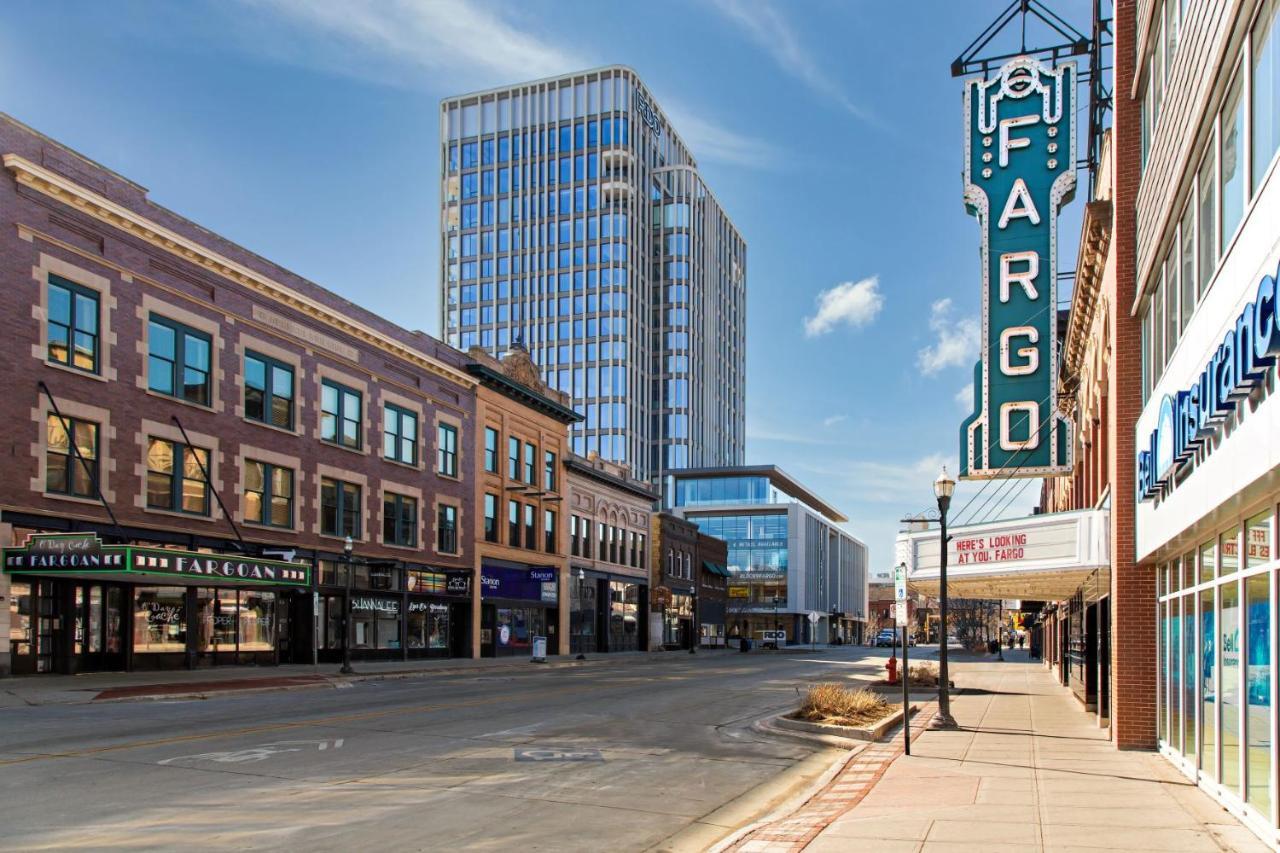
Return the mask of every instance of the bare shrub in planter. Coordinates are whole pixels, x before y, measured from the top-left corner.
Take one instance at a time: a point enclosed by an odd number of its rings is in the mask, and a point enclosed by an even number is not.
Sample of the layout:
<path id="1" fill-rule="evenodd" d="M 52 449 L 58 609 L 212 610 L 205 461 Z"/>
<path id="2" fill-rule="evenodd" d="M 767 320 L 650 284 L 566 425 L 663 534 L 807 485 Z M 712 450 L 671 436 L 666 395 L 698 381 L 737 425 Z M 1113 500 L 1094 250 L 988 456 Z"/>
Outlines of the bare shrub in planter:
<path id="1" fill-rule="evenodd" d="M 877 721 L 892 713 L 893 709 L 880 695 L 865 688 L 851 689 L 836 683 L 820 683 L 810 687 L 799 710 L 792 715 L 795 719 L 836 725 L 857 726 Z"/>

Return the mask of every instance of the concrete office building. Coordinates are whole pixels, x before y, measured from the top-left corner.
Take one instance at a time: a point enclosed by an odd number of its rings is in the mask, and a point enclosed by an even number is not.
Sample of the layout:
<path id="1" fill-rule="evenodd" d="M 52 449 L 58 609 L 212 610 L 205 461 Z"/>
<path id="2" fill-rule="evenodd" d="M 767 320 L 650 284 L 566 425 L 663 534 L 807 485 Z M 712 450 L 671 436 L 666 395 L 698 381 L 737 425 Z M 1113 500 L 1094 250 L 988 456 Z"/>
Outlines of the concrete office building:
<path id="1" fill-rule="evenodd" d="M 868 610 L 868 554 L 866 545 L 837 526 L 848 518 L 774 465 L 686 469 L 668 473 L 664 480 L 664 504 L 672 514 L 696 523 L 702 532 L 726 541 L 729 577 L 725 614 L 727 637 L 752 636 L 758 639 L 758 632 L 776 627 L 786 631 L 789 642 L 830 641 L 860 642 L 864 636 Z M 806 615 L 814 611 L 821 617 L 812 631 Z"/>
<path id="2" fill-rule="evenodd" d="M 550 388 L 569 393 L 583 419 L 571 432 L 572 451 L 629 465 L 636 477 L 657 482 L 665 471 L 676 468 L 741 464 L 744 454 L 746 244 L 702 179 L 693 156 L 634 70 L 612 66 L 445 99 L 441 106 L 441 265 L 443 338 L 464 351 L 476 345 L 499 357 L 519 338 L 526 344 Z"/>

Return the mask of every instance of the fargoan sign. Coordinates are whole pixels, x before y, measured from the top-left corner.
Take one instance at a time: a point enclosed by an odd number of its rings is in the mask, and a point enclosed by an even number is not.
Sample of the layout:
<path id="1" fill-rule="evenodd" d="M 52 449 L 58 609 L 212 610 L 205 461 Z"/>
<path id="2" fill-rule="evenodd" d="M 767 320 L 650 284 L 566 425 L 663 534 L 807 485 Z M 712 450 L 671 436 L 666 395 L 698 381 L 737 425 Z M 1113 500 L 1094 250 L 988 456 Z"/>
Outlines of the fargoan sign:
<path id="1" fill-rule="evenodd" d="M 975 411 L 961 426 L 961 478 L 1034 477 L 1070 472 L 1071 422 L 1057 410 L 1057 214 L 1074 194 L 1076 148 L 1074 126 L 1076 71 L 1073 62 L 1047 68 L 1034 58 L 1023 56 L 1007 62 L 993 79 L 969 81 L 965 91 L 966 141 L 964 201 L 966 208 L 980 223 L 983 290 L 983 335 L 980 362 L 974 367 Z"/>

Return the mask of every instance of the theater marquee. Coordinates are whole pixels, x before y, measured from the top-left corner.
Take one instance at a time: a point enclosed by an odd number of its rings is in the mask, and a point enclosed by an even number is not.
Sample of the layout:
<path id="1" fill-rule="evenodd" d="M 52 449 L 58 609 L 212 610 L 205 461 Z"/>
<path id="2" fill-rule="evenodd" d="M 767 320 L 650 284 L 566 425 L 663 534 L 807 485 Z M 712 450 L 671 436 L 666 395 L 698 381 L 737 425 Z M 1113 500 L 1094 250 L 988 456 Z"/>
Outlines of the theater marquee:
<path id="1" fill-rule="evenodd" d="M 983 328 L 981 360 L 975 367 L 974 412 L 961 427 L 961 477 L 971 479 L 1002 477 L 1035 477 L 1070 472 L 1070 420 L 1057 411 L 1057 356 L 1056 239 L 1058 211 L 1074 194 L 1076 149 L 1074 126 L 1075 65 L 1069 62 L 1050 68 L 1025 55 L 1009 61 L 993 79 L 969 81 L 966 90 L 965 206 L 980 223 L 983 288 Z"/>

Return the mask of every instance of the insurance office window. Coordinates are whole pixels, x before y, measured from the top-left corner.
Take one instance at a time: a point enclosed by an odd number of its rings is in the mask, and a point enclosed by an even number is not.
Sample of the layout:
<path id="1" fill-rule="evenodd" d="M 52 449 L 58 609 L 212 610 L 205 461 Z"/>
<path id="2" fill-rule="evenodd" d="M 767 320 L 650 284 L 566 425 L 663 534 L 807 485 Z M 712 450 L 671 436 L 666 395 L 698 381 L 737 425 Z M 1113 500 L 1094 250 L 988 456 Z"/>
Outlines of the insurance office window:
<path id="1" fill-rule="evenodd" d="M 153 437 L 149 439 L 147 457 L 147 507 L 207 516 L 209 512 L 209 493 L 206 475 L 208 468 L 208 450 Z"/>
<path id="2" fill-rule="evenodd" d="M 211 398 L 211 340 L 208 335 L 167 318 L 152 314 L 149 321 L 148 334 L 148 386 L 150 390 L 202 405 L 209 405 Z"/>
<path id="3" fill-rule="evenodd" d="M 392 404 L 385 404 L 384 409 L 384 455 L 387 459 L 413 465 L 417 465 L 417 447 L 418 419 L 417 414 Z"/>
<path id="4" fill-rule="evenodd" d="M 98 293 L 59 277 L 50 274 L 47 285 L 47 357 L 49 361 L 96 373 L 98 369 L 100 307 Z"/>
<path id="5" fill-rule="evenodd" d="M 1197 180 L 1199 203 L 1197 216 L 1198 234 L 1198 274 L 1199 298 L 1203 299 L 1216 268 L 1218 253 L 1218 242 L 1216 236 L 1217 199 L 1215 170 L 1216 166 L 1216 150 L 1211 141 L 1198 173 Z"/>
<path id="6" fill-rule="evenodd" d="M 288 468 L 254 460 L 246 460 L 244 475 L 245 514 L 246 520 L 254 523 L 290 529 L 293 524 L 294 471 Z"/>
<path id="7" fill-rule="evenodd" d="M 290 365 L 260 354 L 249 352 L 245 356 L 245 414 L 247 418 L 285 429 L 292 429 L 294 424 L 294 368 Z"/>
<path id="8" fill-rule="evenodd" d="M 323 535 L 360 537 L 361 525 L 361 486 L 330 478 L 321 478 L 321 531 Z"/>
<path id="9" fill-rule="evenodd" d="M 442 553 L 457 553 L 458 549 L 457 534 L 457 507 L 450 505 L 442 504 L 438 507 L 437 528 L 437 550 Z"/>
<path id="10" fill-rule="evenodd" d="M 1225 100 L 1221 115 L 1220 141 L 1221 185 L 1220 191 L 1221 223 L 1219 246 L 1220 252 L 1225 252 L 1233 237 L 1243 215 L 1244 205 L 1244 184 L 1243 180 L 1245 117 L 1242 93 L 1243 75 L 1237 74 Z"/>
<path id="11" fill-rule="evenodd" d="M 52 413 L 47 416 L 46 429 L 46 492 L 91 498 L 96 496 L 94 485 L 98 476 L 98 423 L 67 417 L 59 417 Z"/>
<path id="12" fill-rule="evenodd" d="M 383 539 L 386 544 L 413 546 L 417 545 L 417 500 L 412 497 L 386 492 L 383 501 Z"/>
<path id="13" fill-rule="evenodd" d="M 362 396 L 359 392 L 329 380 L 323 380 L 322 385 L 321 416 L 321 436 L 322 440 L 353 449 L 361 449 Z"/>
<path id="14" fill-rule="evenodd" d="M 437 472 L 445 476 L 454 477 L 458 476 L 457 449 L 458 430 L 455 426 L 447 424 L 439 424 L 437 428 Z"/>
<path id="15" fill-rule="evenodd" d="M 1280 27 L 1280 0 L 1269 0 L 1262 8 L 1252 30 L 1252 138 L 1251 143 L 1253 192 L 1257 191 L 1280 144 L 1280 38 L 1276 35 Z"/>

